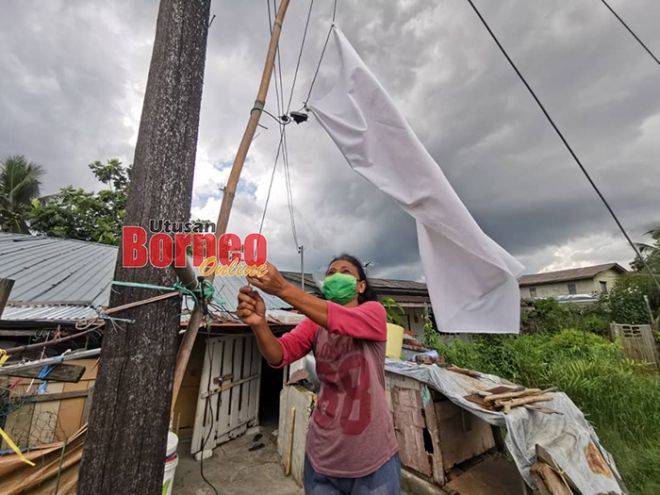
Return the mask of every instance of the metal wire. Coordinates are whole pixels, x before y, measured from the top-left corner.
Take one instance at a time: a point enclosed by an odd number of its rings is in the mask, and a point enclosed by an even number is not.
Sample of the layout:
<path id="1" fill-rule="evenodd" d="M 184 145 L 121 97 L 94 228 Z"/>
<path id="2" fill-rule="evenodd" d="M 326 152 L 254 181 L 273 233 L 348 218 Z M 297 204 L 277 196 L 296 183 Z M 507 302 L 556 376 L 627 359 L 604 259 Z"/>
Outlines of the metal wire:
<path id="1" fill-rule="evenodd" d="M 595 183 L 577 155 L 554 121 L 537 95 L 513 61 L 472 0 L 466 0 L 470 5 L 502 53 L 534 99 L 552 127 L 555 131 L 594 190 L 608 211 L 623 235 L 635 253 L 637 257 L 653 279 L 660 291 L 660 282 L 648 265 L 635 244 L 630 237 L 610 205 Z"/>

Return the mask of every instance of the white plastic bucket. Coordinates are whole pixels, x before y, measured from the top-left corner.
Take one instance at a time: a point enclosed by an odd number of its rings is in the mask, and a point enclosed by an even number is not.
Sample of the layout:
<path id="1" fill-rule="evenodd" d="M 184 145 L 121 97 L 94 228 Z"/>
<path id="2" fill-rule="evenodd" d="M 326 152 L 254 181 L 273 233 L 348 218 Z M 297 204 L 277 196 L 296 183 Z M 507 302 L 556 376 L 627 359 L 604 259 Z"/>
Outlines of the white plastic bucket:
<path id="1" fill-rule="evenodd" d="M 168 432 L 166 455 L 166 459 L 164 471 L 163 486 L 162 495 L 171 495 L 173 486 L 176 468 L 178 464 L 178 456 L 176 455 L 178 443 L 178 436 L 172 432 Z"/>

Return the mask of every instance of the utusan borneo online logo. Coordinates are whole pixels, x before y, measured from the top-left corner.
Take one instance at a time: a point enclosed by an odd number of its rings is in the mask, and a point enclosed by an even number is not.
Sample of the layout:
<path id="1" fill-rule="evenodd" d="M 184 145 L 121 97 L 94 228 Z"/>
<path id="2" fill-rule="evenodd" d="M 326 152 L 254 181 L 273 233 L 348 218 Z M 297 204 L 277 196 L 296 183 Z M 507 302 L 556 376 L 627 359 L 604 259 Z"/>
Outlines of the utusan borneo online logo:
<path id="1" fill-rule="evenodd" d="M 266 272 L 267 244 L 265 236 L 255 233 L 246 235 L 244 239 L 233 233 L 226 233 L 216 238 L 215 225 L 211 222 L 174 222 L 159 220 L 150 220 L 148 230 L 140 226 L 123 226 L 122 231 L 122 266 L 126 268 L 139 268 L 150 264 L 156 268 L 177 267 L 185 268 L 187 256 L 192 256 L 193 267 L 198 267 L 200 276 L 260 276 Z"/>

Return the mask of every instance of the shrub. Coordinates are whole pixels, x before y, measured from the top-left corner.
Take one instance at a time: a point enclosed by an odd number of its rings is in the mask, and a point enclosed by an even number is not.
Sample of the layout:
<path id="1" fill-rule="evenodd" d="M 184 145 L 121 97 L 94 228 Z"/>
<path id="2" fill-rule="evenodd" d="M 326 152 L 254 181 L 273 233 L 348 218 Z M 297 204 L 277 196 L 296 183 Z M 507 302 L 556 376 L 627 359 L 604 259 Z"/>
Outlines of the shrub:
<path id="1" fill-rule="evenodd" d="M 626 359 L 619 345 L 608 341 L 601 336 L 575 329 L 564 329 L 554 334 L 544 333 L 513 336 L 483 336 L 472 342 L 457 340 L 447 342 L 438 339 L 437 349 L 449 363 L 495 374 L 524 385 L 544 388 L 554 386 L 567 393 L 594 425 L 604 445 L 614 456 L 618 467 L 632 494 L 660 494 L 660 375 L 645 364 Z"/>

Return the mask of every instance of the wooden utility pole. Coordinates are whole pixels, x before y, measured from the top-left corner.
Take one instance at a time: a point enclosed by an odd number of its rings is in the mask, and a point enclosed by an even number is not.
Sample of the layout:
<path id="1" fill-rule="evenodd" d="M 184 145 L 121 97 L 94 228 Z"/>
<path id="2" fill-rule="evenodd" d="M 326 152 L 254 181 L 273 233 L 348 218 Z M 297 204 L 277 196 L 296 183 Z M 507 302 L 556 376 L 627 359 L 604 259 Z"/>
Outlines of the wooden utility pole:
<path id="1" fill-rule="evenodd" d="M 111 316 L 135 321 L 107 323 L 104 332 L 100 364 L 79 476 L 78 493 L 85 495 L 161 494 L 174 367 L 180 323 L 181 299 L 177 296 L 119 312 Z M 149 227 L 149 220 L 189 221 L 210 8 L 210 0 L 160 0 L 155 39 L 132 171 L 125 225 Z M 149 264 L 143 268 L 122 268 L 120 248 L 114 280 L 170 286 L 177 280 L 172 270 L 155 268 Z M 148 289 L 115 287 L 110 299 L 111 308 L 157 295 Z"/>
<path id="2" fill-rule="evenodd" d="M 238 149 L 223 196 L 221 207 L 216 225 L 216 238 L 220 238 L 226 232 L 238 182 L 250 145 L 254 137 L 265 103 L 269 87 L 283 22 L 290 0 L 281 0 L 275 19 L 259 89 L 243 136 Z M 186 332 L 182 341 L 177 358 L 174 380 L 171 409 L 173 411 L 198 330 L 203 320 L 203 308 L 197 305 L 191 315 Z M 209 279 L 213 281 L 213 274 Z"/>

